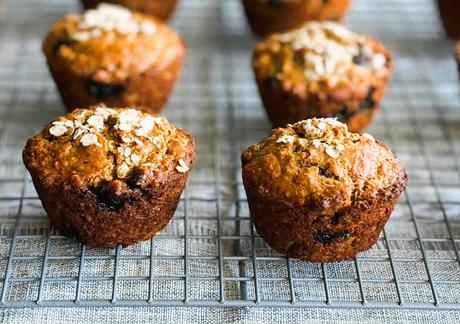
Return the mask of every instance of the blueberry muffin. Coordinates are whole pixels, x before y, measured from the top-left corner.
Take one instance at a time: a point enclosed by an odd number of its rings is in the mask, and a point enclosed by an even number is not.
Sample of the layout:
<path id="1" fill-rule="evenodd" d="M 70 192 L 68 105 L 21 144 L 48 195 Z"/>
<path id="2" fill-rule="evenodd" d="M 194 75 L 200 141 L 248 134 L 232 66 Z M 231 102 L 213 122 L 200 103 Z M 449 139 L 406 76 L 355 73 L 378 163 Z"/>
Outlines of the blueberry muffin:
<path id="1" fill-rule="evenodd" d="M 167 224 L 175 211 L 178 201 L 186 183 L 190 167 L 194 160 L 194 142 L 192 137 L 163 118 L 133 109 L 94 107 L 90 109 L 78 109 L 49 123 L 42 132 L 29 139 L 23 152 L 24 163 L 31 175 L 34 185 L 52 224 L 60 233 L 70 236 L 76 236 L 81 242 L 94 247 L 113 248 L 118 244 L 125 246 L 150 238 Z"/>
<path id="2" fill-rule="evenodd" d="M 331 20 L 340 21 L 345 14 L 349 5 L 349 0 L 330 0 L 326 1 L 320 0 L 243 0 L 243 5 L 246 13 L 247 19 L 254 33 L 260 36 L 264 36 L 278 32 L 284 32 L 297 27 L 308 21 L 316 20 L 320 21 L 327 20 Z"/>
<path id="3" fill-rule="evenodd" d="M 286 128 L 274 129 L 266 139 L 248 148 L 242 155 L 243 181 L 253 222 L 258 232 L 272 248 L 285 255 L 308 261 L 325 263 L 349 259 L 361 251 L 367 250 L 376 242 L 400 195 L 407 185 L 407 174 L 390 149 L 367 134 L 361 135 L 349 132 L 346 125 L 330 118 L 301 121 Z"/>
<path id="4" fill-rule="evenodd" d="M 152 15 L 162 20 L 167 20 L 175 10 L 178 0 L 81 0 L 85 8 L 88 9 L 96 8 L 98 4 L 103 3 L 101 2 L 120 5 L 135 11 L 141 12 L 150 15 Z"/>
<path id="5" fill-rule="evenodd" d="M 269 118 L 274 127 L 283 127 L 288 123 L 315 117 L 332 117 L 348 124 L 349 129 L 354 132 L 360 131 L 369 123 L 377 109 L 390 75 L 392 60 L 389 51 L 375 39 L 354 33 L 336 23 L 328 22 L 310 22 L 295 30 L 282 34 L 275 34 L 257 44 L 253 56 L 253 67 L 258 88 Z"/>
<path id="6" fill-rule="evenodd" d="M 67 15 L 56 23 L 44 41 L 43 48 L 51 73 L 56 83 L 64 103 L 68 109 L 83 108 L 100 103 L 116 107 L 144 107 L 151 112 L 158 112 L 165 104 L 171 92 L 182 63 L 185 52 L 184 44 L 179 35 L 155 18 L 132 12 L 119 6 L 101 4 L 95 9 L 88 10 L 82 15 Z"/>
<path id="7" fill-rule="evenodd" d="M 460 39 L 460 2 L 457 0 L 437 0 L 439 11 L 440 17 L 444 26 L 447 35 L 451 38 L 456 39 Z"/>

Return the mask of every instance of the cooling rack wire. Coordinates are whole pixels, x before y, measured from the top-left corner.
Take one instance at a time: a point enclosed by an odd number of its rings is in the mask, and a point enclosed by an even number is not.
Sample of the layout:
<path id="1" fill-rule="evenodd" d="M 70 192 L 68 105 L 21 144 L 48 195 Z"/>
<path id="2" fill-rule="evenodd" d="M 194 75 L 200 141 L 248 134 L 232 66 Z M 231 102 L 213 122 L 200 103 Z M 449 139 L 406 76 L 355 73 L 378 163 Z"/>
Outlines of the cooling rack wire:
<path id="1" fill-rule="evenodd" d="M 184 0 L 171 24 L 187 38 L 188 55 L 178 84 L 165 112 L 166 116 L 192 133 L 196 139 L 198 159 L 173 220 L 165 229 L 151 240 L 124 249 L 104 250 L 86 247 L 52 230 L 20 157 L 25 140 L 63 109 L 40 52 L 41 39 L 54 20 L 77 7 L 73 1 L 44 0 L 9 0 L 0 21 L 0 307 L 87 306 L 285 306 L 446 309 L 460 309 L 460 266 L 459 262 L 460 222 L 460 94 L 451 41 L 445 40 L 433 2 L 426 0 L 354 0 L 346 24 L 355 30 L 377 36 L 393 51 L 395 59 L 393 78 L 376 119 L 368 131 L 391 146 L 407 167 L 411 185 L 402 197 L 376 245 L 351 261 L 324 265 L 302 262 L 284 257 L 271 250 L 256 233 L 250 221 L 247 203 L 241 181 L 239 157 L 242 150 L 268 133 L 269 127 L 258 97 L 249 66 L 251 48 L 255 42 L 248 30 L 238 1 Z"/>

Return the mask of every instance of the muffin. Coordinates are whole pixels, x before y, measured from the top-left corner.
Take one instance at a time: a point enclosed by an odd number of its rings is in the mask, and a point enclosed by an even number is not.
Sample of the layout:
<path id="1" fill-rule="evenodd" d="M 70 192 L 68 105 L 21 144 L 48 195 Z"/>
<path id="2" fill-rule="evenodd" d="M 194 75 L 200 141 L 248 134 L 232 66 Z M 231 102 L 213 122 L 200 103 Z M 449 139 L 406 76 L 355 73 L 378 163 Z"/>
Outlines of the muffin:
<path id="1" fill-rule="evenodd" d="M 101 4 L 96 9 L 88 10 L 82 15 L 67 15 L 56 23 L 44 41 L 43 48 L 50 70 L 63 100 L 68 109 L 83 108 L 100 103 L 116 107 L 144 107 L 151 112 L 158 112 L 165 104 L 171 92 L 182 63 L 185 52 L 184 44 L 179 35 L 155 18 L 132 12 L 119 6 Z"/>
<path id="2" fill-rule="evenodd" d="M 23 152 L 24 163 L 31 175 L 33 183 L 52 224 L 61 233 L 68 236 L 75 236 L 83 243 L 94 247 L 113 248 L 118 244 L 125 246 L 150 238 L 167 224 L 172 217 L 186 183 L 190 167 L 194 160 L 194 142 L 191 136 L 163 118 L 133 109 L 94 107 L 90 109 L 78 109 L 49 123 L 42 132 L 29 139 Z"/>
<path id="3" fill-rule="evenodd" d="M 458 68 L 459 75 L 460 77 L 460 41 L 458 41 L 455 46 L 455 56 Z"/>
<path id="4" fill-rule="evenodd" d="M 345 14 L 349 4 L 349 0 L 329 0 L 329 1 L 315 0 L 243 0 L 243 5 L 246 13 L 247 19 L 254 33 L 260 36 L 264 36 L 278 32 L 284 32 L 297 27 L 308 21 L 317 20 L 331 20 L 340 21 Z"/>
<path id="5" fill-rule="evenodd" d="M 451 38 L 456 39 L 460 39 L 460 2 L 457 0 L 437 0 L 439 11 L 440 17 L 444 26 L 447 35 Z"/>
<path id="6" fill-rule="evenodd" d="M 275 34 L 257 44 L 253 56 L 253 67 L 258 88 L 269 118 L 274 127 L 283 127 L 287 124 L 314 117 L 332 117 L 348 124 L 349 129 L 354 132 L 360 131 L 369 123 L 378 107 L 389 78 L 392 62 L 390 52 L 380 43 L 374 39 L 354 33 L 336 23 L 328 22 L 310 22 L 295 30 L 282 34 Z"/>
<path id="7" fill-rule="evenodd" d="M 360 252 L 368 249 L 376 242 L 400 195 L 407 185 L 407 174 L 390 149 L 367 134 L 361 135 L 349 132 L 346 125 L 330 118 L 301 121 L 286 128 L 274 129 L 266 139 L 248 148 L 242 155 L 243 182 L 246 191 L 252 220 L 258 232 L 272 248 L 282 254 L 308 261 L 325 263 L 350 259 Z"/>
<path id="8" fill-rule="evenodd" d="M 91 9 L 97 7 L 101 2 L 106 3 L 117 4 L 128 8 L 132 10 L 155 16 L 156 17 L 162 20 L 167 20 L 175 10 L 177 4 L 177 0 L 82 0 L 83 5 L 87 9 Z"/>

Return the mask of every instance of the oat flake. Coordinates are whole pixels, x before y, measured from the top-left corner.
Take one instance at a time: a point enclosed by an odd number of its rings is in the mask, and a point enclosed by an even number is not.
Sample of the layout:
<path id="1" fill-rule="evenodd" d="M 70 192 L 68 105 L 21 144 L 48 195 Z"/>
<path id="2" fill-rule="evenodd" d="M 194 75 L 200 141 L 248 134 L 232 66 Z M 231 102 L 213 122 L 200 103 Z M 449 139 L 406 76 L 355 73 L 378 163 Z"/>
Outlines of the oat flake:
<path id="1" fill-rule="evenodd" d="M 137 166 L 139 163 L 141 159 L 141 157 L 139 155 L 135 154 L 131 154 L 130 158 L 133 164 Z"/>
<path id="2" fill-rule="evenodd" d="M 80 142 L 83 146 L 98 145 L 97 136 L 93 134 L 85 134 L 81 137 Z"/>
<path id="3" fill-rule="evenodd" d="M 318 139 L 314 139 L 312 142 L 312 143 L 315 148 L 319 148 L 321 145 L 321 141 Z"/>
<path id="4" fill-rule="evenodd" d="M 97 115 L 93 115 L 88 118 L 87 123 L 89 125 L 98 128 L 103 128 L 104 126 L 104 121 L 103 117 Z"/>
<path id="5" fill-rule="evenodd" d="M 284 135 L 280 137 L 279 137 L 276 142 L 277 143 L 288 143 L 293 144 L 295 139 L 293 136 L 289 135 Z"/>
<path id="6" fill-rule="evenodd" d="M 120 178 L 125 178 L 129 172 L 130 170 L 129 166 L 124 162 L 122 164 L 117 167 L 117 176 Z"/>
<path id="7" fill-rule="evenodd" d="M 189 169 L 189 168 L 185 162 L 181 159 L 178 161 L 179 165 L 177 167 L 176 165 L 176 170 L 180 173 L 185 173 L 190 170 Z"/>
<path id="8" fill-rule="evenodd" d="M 64 135 L 67 131 L 67 127 L 60 125 L 54 125 L 49 129 L 49 133 L 57 137 Z"/>
<path id="9" fill-rule="evenodd" d="M 327 155 L 333 158 L 337 158 L 339 156 L 339 152 L 337 150 L 330 148 L 326 148 L 325 151 Z"/>
<path id="10" fill-rule="evenodd" d="M 371 135 L 367 133 L 363 133 L 362 136 L 364 138 L 369 140 L 373 142 L 375 142 L 375 138 Z"/>

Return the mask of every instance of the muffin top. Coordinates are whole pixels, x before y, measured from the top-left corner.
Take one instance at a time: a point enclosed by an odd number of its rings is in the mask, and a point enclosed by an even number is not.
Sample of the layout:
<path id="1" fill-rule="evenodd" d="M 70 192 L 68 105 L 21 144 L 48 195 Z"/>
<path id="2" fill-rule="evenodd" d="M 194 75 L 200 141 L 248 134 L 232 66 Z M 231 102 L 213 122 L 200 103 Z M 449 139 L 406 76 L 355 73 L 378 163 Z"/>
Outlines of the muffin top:
<path id="1" fill-rule="evenodd" d="M 185 51 L 184 45 L 180 37 L 163 23 L 155 18 L 131 11 L 121 6 L 102 3 L 97 8 L 85 11 L 83 15 L 70 14 L 57 21 L 44 42 L 43 48 L 48 60 L 53 62 L 54 67 L 61 65 L 78 75 L 91 76 L 94 81 L 103 82 L 122 81 L 132 74 L 141 73 L 153 66 L 160 71 L 179 55 L 183 55 Z"/>
<path id="2" fill-rule="evenodd" d="M 243 176 L 245 183 L 251 184 L 261 199 L 268 201 L 284 200 L 290 205 L 308 206 L 317 212 L 332 213 L 349 206 L 356 199 L 372 197 L 381 191 L 397 186 L 399 190 L 403 190 L 407 181 L 406 172 L 388 147 L 377 141 L 369 134 L 350 133 L 346 125 L 331 118 L 303 120 L 286 128 L 274 129 L 266 139 L 250 147 L 242 154 Z"/>
<path id="3" fill-rule="evenodd" d="M 367 93 L 369 84 L 374 77 L 381 78 L 387 78 L 391 68 L 391 55 L 379 42 L 372 38 L 354 33 L 339 24 L 331 22 L 309 22 L 301 27 L 285 33 L 275 34 L 258 43 L 254 51 L 253 64 L 257 79 L 265 79 L 280 82 L 287 88 L 300 95 L 307 93 L 318 93 L 324 91 L 342 89 L 350 86 L 363 88 L 362 90 Z"/>
<path id="4" fill-rule="evenodd" d="M 192 137 L 163 118 L 154 116 L 134 109 L 95 107 L 90 109 L 78 109 L 64 116 L 58 118 L 46 126 L 42 132 L 29 139 L 23 154 L 25 164 L 29 171 L 37 172 L 50 181 L 67 183 L 76 180 L 87 185 L 96 187 L 100 184 L 115 180 L 119 180 L 135 187 L 145 187 L 155 181 L 161 182 L 161 177 L 188 172 L 194 158 L 194 143 Z"/>

